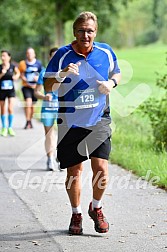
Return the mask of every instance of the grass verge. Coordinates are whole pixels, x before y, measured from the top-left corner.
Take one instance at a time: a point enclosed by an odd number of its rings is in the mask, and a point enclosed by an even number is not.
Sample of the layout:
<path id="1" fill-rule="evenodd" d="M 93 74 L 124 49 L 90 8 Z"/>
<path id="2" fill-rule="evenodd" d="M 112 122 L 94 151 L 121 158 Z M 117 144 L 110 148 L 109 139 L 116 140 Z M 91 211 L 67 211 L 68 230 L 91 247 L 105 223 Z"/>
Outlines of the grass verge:
<path id="1" fill-rule="evenodd" d="M 154 185 L 156 185 L 162 188 L 167 189 L 167 152 L 157 152 L 154 148 L 152 143 L 152 139 L 151 128 L 146 118 L 144 119 L 139 118 L 139 115 L 132 114 L 128 118 L 122 118 L 114 117 L 114 122 L 116 122 L 116 128 L 113 133 L 112 142 L 112 151 L 110 155 L 110 159 L 111 163 L 115 163 L 121 166 L 126 169 L 131 171 L 140 177 L 143 176 Z"/>

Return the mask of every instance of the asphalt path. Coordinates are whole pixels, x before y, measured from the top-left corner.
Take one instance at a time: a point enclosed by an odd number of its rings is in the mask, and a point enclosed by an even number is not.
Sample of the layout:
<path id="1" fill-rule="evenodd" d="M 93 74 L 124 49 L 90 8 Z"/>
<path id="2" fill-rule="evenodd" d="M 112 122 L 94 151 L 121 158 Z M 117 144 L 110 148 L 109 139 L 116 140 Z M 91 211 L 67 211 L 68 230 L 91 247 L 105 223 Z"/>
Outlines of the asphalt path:
<path id="1" fill-rule="evenodd" d="M 51 252 L 63 251 L 66 252 L 82 252 L 86 251 L 91 252 L 99 251 L 108 252 L 134 252 L 138 251 L 155 252 L 167 251 L 167 193 L 163 190 L 152 186 L 142 178 L 138 178 L 131 173 L 115 165 L 110 164 L 109 169 L 110 179 L 103 200 L 103 206 L 104 212 L 110 224 L 110 229 L 108 233 L 104 234 L 95 233 L 93 221 L 89 217 L 87 212 L 89 203 L 92 197 L 90 160 L 84 163 L 84 169 L 82 179 L 82 190 L 81 203 L 83 214 L 83 230 L 84 234 L 81 236 L 70 236 L 67 232 L 71 216 L 71 209 L 64 185 L 66 175 L 66 171 L 60 172 L 58 169 L 54 172 L 46 171 L 46 160 L 44 148 L 44 133 L 42 124 L 34 119 L 33 121 L 34 129 L 24 130 L 25 120 L 23 109 L 18 99 L 15 108 L 15 115 L 14 128 L 16 132 L 16 137 L 0 137 L 0 252 L 13 252 L 17 251 L 30 252 Z"/>

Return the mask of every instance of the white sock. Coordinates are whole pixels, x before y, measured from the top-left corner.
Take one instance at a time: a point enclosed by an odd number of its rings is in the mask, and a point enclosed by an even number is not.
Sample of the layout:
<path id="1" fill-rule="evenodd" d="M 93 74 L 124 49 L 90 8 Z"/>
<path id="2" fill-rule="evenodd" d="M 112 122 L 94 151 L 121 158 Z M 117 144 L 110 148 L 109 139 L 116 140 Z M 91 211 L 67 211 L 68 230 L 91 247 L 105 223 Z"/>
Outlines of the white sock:
<path id="1" fill-rule="evenodd" d="M 102 205 L 101 200 L 97 200 L 93 198 L 92 203 L 92 209 L 96 208 L 100 208 Z"/>
<path id="2" fill-rule="evenodd" d="M 49 156 L 48 155 L 48 160 L 51 161 L 53 160 L 53 155 Z"/>
<path id="3" fill-rule="evenodd" d="M 78 207 L 72 207 L 72 213 L 78 214 L 76 213 L 82 213 L 81 206 L 80 204 Z"/>

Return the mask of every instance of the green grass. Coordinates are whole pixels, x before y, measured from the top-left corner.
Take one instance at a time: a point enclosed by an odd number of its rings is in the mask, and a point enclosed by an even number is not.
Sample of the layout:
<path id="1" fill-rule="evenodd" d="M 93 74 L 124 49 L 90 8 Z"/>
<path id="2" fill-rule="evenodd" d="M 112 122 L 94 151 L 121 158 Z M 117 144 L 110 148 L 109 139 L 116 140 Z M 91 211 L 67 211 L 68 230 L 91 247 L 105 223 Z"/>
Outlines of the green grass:
<path id="1" fill-rule="evenodd" d="M 140 113 L 137 113 L 135 109 L 131 115 L 124 116 L 120 113 L 115 111 L 115 106 L 121 102 L 117 99 L 114 99 L 112 94 L 111 104 L 112 110 L 111 114 L 115 125 L 115 131 L 113 132 L 112 145 L 113 149 L 110 156 L 111 163 L 116 163 L 127 169 L 132 171 L 139 176 L 145 176 L 149 173 L 148 180 L 157 176 L 158 180 L 153 181 L 154 184 L 167 189 L 167 152 L 156 152 L 154 148 L 152 136 L 152 130 L 148 118 L 143 118 Z M 164 73 L 165 69 L 166 46 L 156 44 L 145 47 L 142 47 L 117 51 L 116 53 L 119 59 L 123 59 L 130 63 L 133 69 L 133 75 L 131 79 L 128 83 L 119 86 L 117 90 L 122 96 L 122 99 L 131 93 L 133 89 L 141 83 L 145 83 L 151 87 L 152 91 L 151 95 L 160 98 L 163 92 L 156 86 L 156 76 L 155 72 Z M 136 99 L 134 95 L 131 98 L 133 104 L 133 98 Z M 126 67 L 122 69 L 126 72 Z M 127 106 L 126 101 L 124 106 Z M 140 95 L 144 95 L 144 92 Z M 125 109 L 121 107 L 122 110 Z"/>
<path id="2" fill-rule="evenodd" d="M 119 61 L 123 60 L 128 62 L 131 66 L 133 70 L 133 75 L 129 82 L 120 86 L 120 92 L 124 94 L 126 94 L 137 85 L 141 83 L 145 83 L 149 85 L 152 89 L 153 93 L 153 95 L 159 95 L 160 89 L 154 85 L 157 77 L 156 72 L 160 73 L 164 73 L 166 71 L 165 66 L 165 61 L 167 49 L 166 45 L 157 44 L 153 44 L 148 46 L 129 49 L 116 50 L 117 58 L 118 56 Z M 122 70 L 122 77 L 126 76 L 127 69 L 125 65 Z"/>

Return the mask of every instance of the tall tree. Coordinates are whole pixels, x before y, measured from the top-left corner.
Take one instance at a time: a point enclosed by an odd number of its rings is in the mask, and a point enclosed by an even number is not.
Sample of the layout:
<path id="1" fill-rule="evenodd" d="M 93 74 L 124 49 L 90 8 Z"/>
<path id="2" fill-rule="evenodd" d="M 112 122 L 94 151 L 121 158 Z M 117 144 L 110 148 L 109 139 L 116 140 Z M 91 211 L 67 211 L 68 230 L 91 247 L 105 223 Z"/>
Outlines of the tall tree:
<path id="1" fill-rule="evenodd" d="M 104 30 L 110 25 L 111 21 L 111 16 L 116 14 L 117 10 L 115 6 L 116 4 L 114 0 L 96 0 L 92 1 L 86 0 L 82 1 L 72 0 L 66 0 L 65 4 L 62 0 L 43 0 L 42 5 L 40 0 L 32 1 L 34 0 L 28 0 L 29 7 L 35 14 L 34 18 L 36 19 L 34 25 L 38 27 L 38 31 L 49 35 L 48 36 L 52 41 L 54 33 L 55 37 L 55 43 L 58 47 L 64 44 L 64 37 L 65 25 L 67 21 L 72 20 L 79 12 L 87 10 L 95 12 L 98 16 L 100 31 Z M 122 0 L 123 4 L 127 3 L 132 0 Z M 47 30 L 50 29 L 50 32 Z"/>
<path id="2" fill-rule="evenodd" d="M 41 0 L 26 0 L 28 1 L 20 0 L 0 0 L 0 47 L 3 48 L 5 47 L 14 50 L 15 56 L 19 58 L 23 56 L 23 51 L 25 52 L 26 46 L 31 46 L 35 47 L 36 51 L 42 51 L 43 54 L 47 55 L 47 50 L 51 45 L 55 45 L 60 46 L 64 44 L 65 24 L 70 20 L 74 20 L 75 17 L 79 12 L 87 10 L 95 12 L 97 14 L 99 23 L 99 33 L 109 27 L 113 16 L 117 13 L 117 2 L 113 0 L 91 0 L 93 1 L 85 0 L 78 1 L 76 0 L 66 0 L 65 4 L 62 0 L 43 0 L 41 3 Z M 121 0 L 125 4 L 132 0 Z"/>

